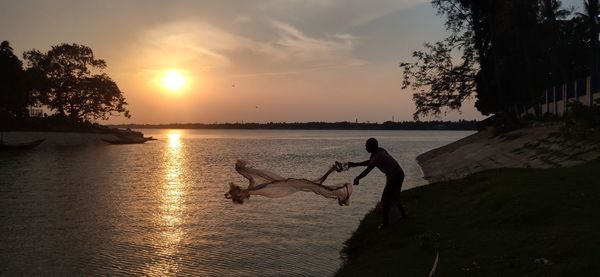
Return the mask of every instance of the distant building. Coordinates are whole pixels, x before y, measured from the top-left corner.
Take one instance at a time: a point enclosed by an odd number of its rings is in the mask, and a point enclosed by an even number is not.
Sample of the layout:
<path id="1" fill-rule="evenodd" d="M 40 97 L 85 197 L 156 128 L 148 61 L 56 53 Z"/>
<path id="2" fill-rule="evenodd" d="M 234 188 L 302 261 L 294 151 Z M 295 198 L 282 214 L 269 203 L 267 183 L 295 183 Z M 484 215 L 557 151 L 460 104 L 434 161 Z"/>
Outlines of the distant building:
<path id="1" fill-rule="evenodd" d="M 590 107 L 600 100 L 600 72 L 597 72 L 585 78 L 571 81 L 564 84 L 560 84 L 546 89 L 545 94 L 541 100 L 540 106 L 542 114 L 548 113 L 560 116 L 564 114 L 566 110 L 568 102 L 579 102 Z M 533 106 L 523 113 L 528 113 L 533 114 Z"/>

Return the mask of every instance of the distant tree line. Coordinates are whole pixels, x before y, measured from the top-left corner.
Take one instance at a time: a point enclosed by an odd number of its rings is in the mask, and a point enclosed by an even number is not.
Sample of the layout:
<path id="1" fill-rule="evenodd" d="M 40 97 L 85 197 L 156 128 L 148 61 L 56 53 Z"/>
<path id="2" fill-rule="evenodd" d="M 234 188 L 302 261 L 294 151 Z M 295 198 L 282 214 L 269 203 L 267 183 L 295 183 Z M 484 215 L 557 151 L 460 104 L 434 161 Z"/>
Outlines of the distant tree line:
<path id="1" fill-rule="evenodd" d="M 457 121 L 410 121 L 396 122 L 388 121 L 381 123 L 366 123 L 344 122 L 316 122 L 294 123 L 277 122 L 261 123 L 215 123 L 211 124 L 197 123 L 152 124 L 141 124 L 113 125 L 113 127 L 134 129 L 153 128 L 186 129 L 290 129 L 313 130 L 476 130 L 478 121 L 474 120 L 469 121 L 465 120 Z"/>
<path id="2" fill-rule="evenodd" d="M 414 88 L 413 99 L 417 107 L 414 116 L 438 115 L 446 109 L 459 109 L 465 100 L 474 97 L 476 108 L 485 115 L 494 114 L 510 115 L 515 113 L 515 106 L 531 106 L 541 98 L 545 88 L 589 75 L 599 70 L 600 58 L 600 8 L 598 0 L 585 0 L 583 12 L 578 13 L 562 8 L 560 0 L 433 0 L 432 4 L 437 10 L 438 14 L 446 17 L 445 25 L 450 34 L 445 40 L 434 43 L 426 43 L 423 50 L 413 52 L 414 62 L 403 62 L 399 65 L 403 70 L 403 88 Z M 536 115 L 541 116 L 537 109 Z"/>
<path id="3" fill-rule="evenodd" d="M 36 107 L 43 107 L 50 112 L 50 117 L 60 118 L 74 122 L 93 121 L 99 119 L 106 119 L 112 115 L 124 114 L 128 118 L 130 113 L 126 108 L 127 104 L 122 92 L 114 81 L 103 71 L 106 67 L 106 61 L 96 58 L 92 50 L 86 46 L 75 44 L 62 44 L 54 46 L 45 53 L 34 49 L 24 53 L 24 63 L 15 55 L 8 41 L 3 41 L 0 46 L 0 119 L 4 122 L 18 120 L 29 117 L 29 108 Z"/>

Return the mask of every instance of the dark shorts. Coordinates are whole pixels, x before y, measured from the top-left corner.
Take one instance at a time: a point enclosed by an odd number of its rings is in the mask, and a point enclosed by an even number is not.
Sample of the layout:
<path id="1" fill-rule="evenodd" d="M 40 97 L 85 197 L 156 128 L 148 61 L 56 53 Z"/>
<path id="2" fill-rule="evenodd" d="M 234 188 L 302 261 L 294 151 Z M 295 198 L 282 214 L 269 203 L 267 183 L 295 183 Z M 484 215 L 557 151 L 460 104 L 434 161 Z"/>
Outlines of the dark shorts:
<path id="1" fill-rule="evenodd" d="M 404 178 L 406 176 L 402 173 L 385 178 L 387 179 L 385 187 L 382 196 L 381 200 L 381 204 L 385 207 L 390 207 L 394 204 L 398 202 L 400 198 L 400 194 Z"/>

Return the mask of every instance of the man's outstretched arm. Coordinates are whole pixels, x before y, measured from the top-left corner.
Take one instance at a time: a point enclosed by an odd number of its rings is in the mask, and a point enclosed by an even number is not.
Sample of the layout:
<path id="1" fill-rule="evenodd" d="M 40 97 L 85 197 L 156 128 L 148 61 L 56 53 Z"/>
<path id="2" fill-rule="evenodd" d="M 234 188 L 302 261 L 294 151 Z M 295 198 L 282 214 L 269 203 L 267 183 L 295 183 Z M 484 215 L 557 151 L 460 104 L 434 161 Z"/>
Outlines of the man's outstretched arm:
<path id="1" fill-rule="evenodd" d="M 375 167 L 372 165 L 368 165 L 366 169 L 358 176 L 354 179 L 353 185 L 359 185 L 359 183 L 360 179 L 361 179 L 370 173 L 370 171 Z"/>
<path id="2" fill-rule="evenodd" d="M 348 167 L 353 167 L 364 166 L 368 166 L 370 161 L 371 160 L 367 160 L 365 161 L 356 163 L 352 162 L 348 162 Z"/>

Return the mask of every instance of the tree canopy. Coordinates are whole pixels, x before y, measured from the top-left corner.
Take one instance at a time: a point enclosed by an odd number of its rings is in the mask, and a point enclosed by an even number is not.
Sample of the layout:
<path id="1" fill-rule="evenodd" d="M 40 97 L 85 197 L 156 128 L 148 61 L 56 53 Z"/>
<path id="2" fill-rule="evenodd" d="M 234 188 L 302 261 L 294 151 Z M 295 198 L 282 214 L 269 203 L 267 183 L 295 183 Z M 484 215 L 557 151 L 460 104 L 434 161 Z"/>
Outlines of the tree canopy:
<path id="1" fill-rule="evenodd" d="M 441 42 L 425 44 L 424 49 L 413 52 L 414 62 L 401 62 L 404 74 L 403 88 L 414 89 L 413 99 L 417 107 L 415 117 L 426 115 L 438 115 L 445 109 L 459 109 L 465 100 L 474 97 L 476 108 L 485 115 L 502 112 L 514 113 L 513 106 L 533 106 L 543 94 L 545 88 L 584 76 L 598 70 L 600 48 L 598 41 L 598 0 L 585 0 L 585 12 L 568 19 L 571 12 L 562 8 L 559 0 L 540 0 L 532 1 L 510 0 L 433 0 L 432 4 L 439 14 L 446 17 L 445 27 L 451 35 Z"/>
<path id="2" fill-rule="evenodd" d="M 27 111 L 26 107 L 30 101 L 26 88 L 25 77 L 25 73 L 22 66 L 22 63 L 16 55 L 14 55 L 13 50 L 8 41 L 3 41 L 0 45 L 0 116 L 16 116 L 20 117 L 25 116 Z"/>
<path id="3" fill-rule="evenodd" d="M 122 92 L 114 81 L 103 71 L 106 67 L 106 62 L 95 57 L 91 48 L 81 45 L 64 43 L 53 47 L 46 53 L 35 50 L 25 52 L 24 57 L 29 69 L 43 76 L 43 83 L 36 87 L 39 102 L 54 110 L 58 114 L 78 121 L 85 120 L 107 119 L 112 115 L 123 114 L 129 118 L 129 112 L 126 108 L 127 104 Z"/>

